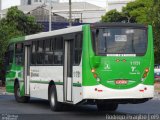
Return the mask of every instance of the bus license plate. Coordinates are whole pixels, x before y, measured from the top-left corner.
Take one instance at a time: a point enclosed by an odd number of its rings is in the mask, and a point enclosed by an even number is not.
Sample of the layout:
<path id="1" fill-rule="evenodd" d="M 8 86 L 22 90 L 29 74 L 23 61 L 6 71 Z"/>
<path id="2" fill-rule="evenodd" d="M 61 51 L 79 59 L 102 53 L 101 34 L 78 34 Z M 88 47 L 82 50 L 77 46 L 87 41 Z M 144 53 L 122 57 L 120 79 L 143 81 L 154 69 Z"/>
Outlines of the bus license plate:
<path id="1" fill-rule="evenodd" d="M 117 80 L 116 79 L 115 84 L 121 85 L 122 84 L 123 85 L 128 83 L 128 81 L 126 80 Z"/>

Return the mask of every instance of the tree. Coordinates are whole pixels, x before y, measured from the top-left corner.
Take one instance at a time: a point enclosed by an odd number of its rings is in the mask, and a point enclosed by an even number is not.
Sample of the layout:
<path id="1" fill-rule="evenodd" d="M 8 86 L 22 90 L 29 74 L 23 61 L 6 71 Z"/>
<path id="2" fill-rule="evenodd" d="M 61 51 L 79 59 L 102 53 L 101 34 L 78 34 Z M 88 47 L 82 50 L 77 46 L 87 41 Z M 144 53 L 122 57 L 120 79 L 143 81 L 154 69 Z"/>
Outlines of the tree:
<path id="1" fill-rule="evenodd" d="M 135 23 L 141 23 L 145 24 L 143 23 L 148 23 L 148 20 L 147 19 L 150 8 L 152 4 L 152 0 L 137 0 L 133 2 L 129 2 L 126 6 L 127 7 L 123 7 L 122 12 L 123 15 L 125 15 L 123 16 L 127 18 L 128 22 Z"/>
<path id="2" fill-rule="evenodd" d="M 37 23 L 35 20 L 36 19 L 32 16 L 25 15 L 22 11 L 18 10 L 18 8 L 16 7 L 11 7 L 8 11 L 7 13 L 6 20 L 7 21 L 9 25 L 14 25 L 17 29 L 17 30 L 21 31 L 24 35 L 34 34 L 41 31 L 43 29 L 41 29 L 42 27 L 38 24 Z"/>
<path id="3" fill-rule="evenodd" d="M 124 18 L 120 12 L 119 12 L 115 9 L 113 10 L 112 10 L 108 12 L 103 16 L 101 17 L 101 21 L 104 22 L 119 22 L 123 21 Z"/>
<path id="4" fill-rule="evenodd" d="M 5 52 L 8 45 L 8 43 L 11 38 L 18 37 L 25 35 L 28 35 L 36 33 L 41 31 L 42 29 L 42 27 L 38 24 L 36 22 L 34 18 L 35 17 L 25 15 L 22 11 L 18 10 L 18 8 L 16 7 L 11 7 L 8 11 L 6 17 L 1 20 L 0 21 L 0 65 L 2 62 L 2 60 Z"/>
<path id="5" fill-rule="evenodd" d="M 10 39 L 21 36 L 33 34 L 41 31 L 42 30 L 42 26 L 36 23 L 34 17 L 25 15 L 22 11 L 18 10 L 18 8 L 16 7 L 11 7 L 8 11 L 6 17 L 0 20 L 0 22 L 0 80 L 2 76 L 5 76 L 1 74 L 3 72 L 1 72 L 4 68 L 2 67 L 4 66 L 3 63 L 5 53 Z"/>
<path id="6" fill-rule="evenodd" d="M 151 25 L 152 23 L 154 34 L 154 44 L 155 58 L 155 63 L 160 64 L 160 0 L 153 0 L 153 4 L 152 5 L 149 13 L 148 20 L 150 23 Z"/>
<path id="7" fill-rule="evenodd" d="M 119 12 L 115 9 L 108 12 L 103 16 L 102 17 L 102 22 L 123 22 L 138 23 L 148 23 L 147 19 L 150 8 L 152 4 L 152 0 L 135 0 L 137 1 L 130 2 L 124 7 L 122 8 L 122 12 Z"/>

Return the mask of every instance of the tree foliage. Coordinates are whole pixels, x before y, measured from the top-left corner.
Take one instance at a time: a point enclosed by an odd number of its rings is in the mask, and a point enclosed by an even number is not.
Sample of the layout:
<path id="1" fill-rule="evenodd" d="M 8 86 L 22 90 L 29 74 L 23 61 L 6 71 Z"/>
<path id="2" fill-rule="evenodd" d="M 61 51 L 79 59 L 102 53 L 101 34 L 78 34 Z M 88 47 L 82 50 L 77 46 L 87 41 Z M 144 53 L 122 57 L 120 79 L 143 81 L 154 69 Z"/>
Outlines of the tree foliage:
<path id="1" fill-rule="evenodd" d="M 150 0 L 136 0 L 136 1 L 128 3 L 126 6 L 127 7 L 123 7 L 122 12 L 122 13 L 126 18 L 127 16 L 128 21 L 126 22 L 143 23 L 148 23 L 147 19 L 150 8 L 152 4 L 152 1 Z"/>
<path id="2" fill-rule="evenodd" d="M 7 47 L 10 39 L 15 37 L 19 37 L 25 35 L 33 34 L 41 31 L 42 29 L 42 27 L 38 24 L 36 22 L 34 18 L 34 17 L 26 15 L 16 7 L 11 7 L 8 11 L 6 17 L 0 20 L 0 64 L 2 63 L 3 57 Z"/>
<path id="3" fill-rule="evenodd" d="M 118 22 L 123 20 L 125 18 L 123 18 L 122 14 L 115 9 L 113 10 L 112 10 L 108 12 L 103 16 L 102 17 L 102 21 L 105 22 Z"/>
<path id="4" fill-rule="evenodd" d="M 122 12 L 119 12 L 115 10 L 112 10 L 108 12 L 103 16 L 102 17 L 101 21 L 104 22 L 127 22 L 134 23 L 147 24 L 151 24 L 153 26 L 154 42 L 155 59 L 155 63 L 156 63 L 160 64 L 160 30 L 160 0 L 136 0 L 132 2 L 129 2 L 124 8 L 123 6 Z"/>
<path id="5" fill-rule="evenodd" d="M 154 43 L 155 57 L 155 63 L 156 63 L 160 64 L 160 0 L 153 0 L 153 3 L 151 8 L 150 13 L 148 20 L 150 21 L 150 24 L 152 24 L 154 32 Z"/>

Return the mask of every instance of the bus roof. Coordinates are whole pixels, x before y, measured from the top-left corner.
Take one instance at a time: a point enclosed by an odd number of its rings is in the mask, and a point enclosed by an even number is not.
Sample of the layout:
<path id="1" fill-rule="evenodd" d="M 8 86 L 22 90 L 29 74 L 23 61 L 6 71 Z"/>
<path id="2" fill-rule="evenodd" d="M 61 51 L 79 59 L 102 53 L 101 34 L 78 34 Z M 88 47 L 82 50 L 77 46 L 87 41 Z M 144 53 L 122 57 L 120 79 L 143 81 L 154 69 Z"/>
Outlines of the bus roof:
<path id="1" fill-rule="evenodd" d="M 32 40 L 40 38 L 44 38 L 53 36 L 65 34 L 70 33 L 82 31 L 82 26 L 84 25 L 78 25 L 80 26 L 74 26 L 62 29 L 51 31 L 47 32 L 43 32 L 31 35 L 25 36 L 20 37 L 11 39 L 10 43 L 20 42 L 21 41 Z M 91 24 L 92 29 L 93 28 L 102 27 L 130 27 L 143 28 L 147 28 L 147 25 L 145 25 L 134 23 L 116 23 L 112 22 L 114 23 L 95 23 Z M 87 24 L 83 24 L 85 25 Z"/>
<path id="2" fill-rule="evenodd" d="M 129 23 L 115 22 L 109 23 L 105 23 L 101 22 L 103 23 L 95 23 L 91 24 L 91 27 L 94 27 L 92 28 L 97 27 L 132 27 L 141 28 L 145 28 L 149 26 L 147 25 L 140 24 L 134 23 Z"/>
<path id="3" fill-rule="evenodd" d="M 51 31 L 47 32 L 43 32 L 31 35 L 25 36 L 20 37 L 11 39 L 10 44 L 13 43 L 20 42 L 21 41 L 32 40 L 40 38 L 44 38 L 53 36 L 65 34 L 70 33 L 82 31 L 82 25 L 78 25 L 80 26 L 74 26 L 62 29 Z"/>

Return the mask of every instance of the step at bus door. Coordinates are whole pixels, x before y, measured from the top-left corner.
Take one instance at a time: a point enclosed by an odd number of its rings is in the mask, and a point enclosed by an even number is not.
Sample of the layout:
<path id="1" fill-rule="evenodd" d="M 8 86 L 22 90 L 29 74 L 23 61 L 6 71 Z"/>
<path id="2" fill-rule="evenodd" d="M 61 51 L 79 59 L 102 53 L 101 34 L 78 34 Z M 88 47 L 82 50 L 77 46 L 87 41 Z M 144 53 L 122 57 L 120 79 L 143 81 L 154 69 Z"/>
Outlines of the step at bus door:
<path id="1" fill-rule="evenodd" d="M 25 59 L 24 66 L 24 79 L 25 91 L 25 95 L 29 95 L 30 93 L 30 47 L 31 46 L 27 45 L 25 47 L 25 57 L 24 61 Z"/>
<path id="2" fill-rule="evenodd" d="M 73 40 L 65 40 L 65 47 L 64 62 L 64 101 L 68 102 L 72 102 L 72 85 L 73 81 L 72 76 L 73 62 L 72 63 L 73 59 Z"/>

